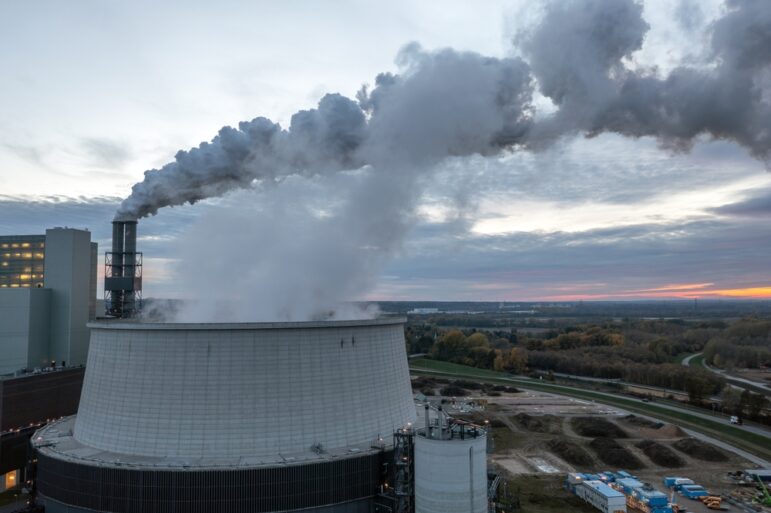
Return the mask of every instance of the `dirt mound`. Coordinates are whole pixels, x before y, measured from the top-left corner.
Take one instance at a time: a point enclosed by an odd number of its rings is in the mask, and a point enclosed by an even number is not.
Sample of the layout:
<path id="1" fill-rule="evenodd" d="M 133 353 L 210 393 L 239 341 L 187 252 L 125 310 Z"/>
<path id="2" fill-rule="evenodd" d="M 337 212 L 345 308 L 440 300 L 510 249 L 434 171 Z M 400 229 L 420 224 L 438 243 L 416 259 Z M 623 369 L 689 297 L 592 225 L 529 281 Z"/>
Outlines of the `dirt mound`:
<path id="1" fill-rule="evenodd" d="M 456 385 L 448 385 L 441 388 L 440 391 L 440 395 L 446 397 L 450 397 L 465 396 L 469 394 L 467 390 Z"/>
<path id="2" fill-rule="evenodd" d="M 483 384 L 478 382 L 463 380 L 457 380 L 453 382 L 453 385 L 470 390 L 482 390 L 486 386 Z"/>
<path id="3" fill-rule="evenodd" d="M 431 378 L 427 377 L 416 377 L 411 380 L 413 389 L 420 389 L 426 387 L 433 387 L 437 385 L 436 381 Z"/>
<path id="4" fill-rule="evenodd" d="M 614 423 L 606 419 L 597 417 L 575 417 L 570 420 L 572 429 L 578 434 L 585 437 L 616 438 L 628 438 L 627 433 Z"/>
<path id="5" fill-rule="evenodd" d="M 652 462 L 659 466 L 669 468 L 678 468 L 684 466 L 685 462 L 673 451 L 668 447 L 652 440 L 644 440 L 635 445 L 652 461 Z"/>
<path id="6" fill-rule="evenodd" d="M 586 467 L 592 466 L 594 461 L 590 454 L 582 447 L 574 441 L 564 438 L 553 438 L 547 442 L 547 448 L 552 452 L 571 465 Z"/>
<path id="7" fill-rule="evenodd" d="M 624 417 L 623 416 L 623 420 L 633 426 L 646 428 L 651 429 L 659 429 L 664 428 L 665 424 L 661 422 L 651 420 L 643 417 L 639 417 L 635 415 L 631 414 Z"/>
<path id="8" fill-rule="evenodd" d="M 672 443 L 674 448 L 692 457 L 703 461 L 718 462 L 728 461 L 728 457 L 724 452 L 712 445 L 694 438 L 685 438 Z"/>
<path id="9" fill-rule="evenodd" d="M 535 416 L 524 413 L 519 413 L 511 418 L 518 425 L 529 431 L 541 433 L 561 434 L 562 430 L 561 426 L 562 422 L 561 418 L 553 415 L 541 415 Z"/>
<path id="10" fill-rule="evenodd" d="M 613 467 L 631 469 L 640 469 L 645 467 L 641 461 L 633 454 L 612 438 L 599 437 L 592 440 L 589 445 L 596 453 L 602 462 Z"/>
<path id="11" fill-rule="evenodd" d="M 499 385 L 495 385 L 491 389 L 497 392 L 516 393 L 520 393 L 520 390 L 512 386 Z"/>

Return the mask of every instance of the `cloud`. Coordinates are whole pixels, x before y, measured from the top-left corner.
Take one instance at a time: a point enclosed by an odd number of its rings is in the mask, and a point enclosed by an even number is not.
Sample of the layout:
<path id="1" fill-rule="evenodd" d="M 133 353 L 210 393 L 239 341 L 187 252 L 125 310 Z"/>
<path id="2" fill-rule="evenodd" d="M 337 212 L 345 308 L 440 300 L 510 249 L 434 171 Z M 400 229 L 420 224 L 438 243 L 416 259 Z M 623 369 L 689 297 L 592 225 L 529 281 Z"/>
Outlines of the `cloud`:
<path id="1" fill-rule="evenodd" d="M 721 215 L 741 217 L 759 217 L 766 218 L 771 217 L 771 190 L 767 190 L 751 194 L 744 200 L 719 207 L 711 209 L 711 212 Z"/>
<path id="2" fill-rule="evenodd" d="M 101 137 L 86 137 L 80 139 L 80 145 L 85 152 L 89 163 L 95 167 L 104 168 L 120 168 L 132 158 L 132 153 L 128 145 L 120 142 Z"/>
<path id="3" fill-rule="evenodd" d="M 3 143 L 0 146 L 11 152 L 19 158 L 30 163 L 41 167 L 46 168 L 45 158 L 50 151 L 50 148 L 45 148 L 40 146 L 36 146 L 19 144 Z"/>
<path id="4" fill-rule="evenodd" d="M 645 289 L 659 289 L 660 294 L 667 295 L 672 284 L 714 284 L 714 289 L 737 289 L 763 286 L 771 282 L 767 261 L 767 248 L 771 246 L 771 229 L 766 222 L 712 219 L 656 225 L 640 225 L 572 233 L 517 233 L 489 236 L 472 235 L 460 241 L 454 236 L 444 238 L 435 226 L 421 226 L 408 242 L 405 254 L 384 271 L 392 278 L 375 292 L 389 297 L 510 300 L 537 299 L 569 294 L 611 295 L 625 293 L 630 297 L 646 297 Z M 495 285 L 494 290 L 479 288 Z"/>

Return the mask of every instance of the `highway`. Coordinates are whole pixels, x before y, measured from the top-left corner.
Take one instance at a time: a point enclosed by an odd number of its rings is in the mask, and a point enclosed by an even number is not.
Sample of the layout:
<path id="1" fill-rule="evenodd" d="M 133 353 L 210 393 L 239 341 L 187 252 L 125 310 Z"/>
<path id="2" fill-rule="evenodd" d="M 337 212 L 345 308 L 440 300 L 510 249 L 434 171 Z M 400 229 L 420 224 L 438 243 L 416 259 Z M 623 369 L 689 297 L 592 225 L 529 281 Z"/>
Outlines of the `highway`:
<path id="1" fill-rule="evenodd" d="M 603 384 L 614 384 L 635 387 L 639 389 L 647 389 L 654 390 L 675 395 L 684 395 L 683 391 L 628 382 L 619 380 L 589 377 L 560 373 L 552 373 L 555 377 L 559 378 Z M 730 423 L 728 419 L 731 415 L 724 415 L 715 413 L 711 414 L 706 411 L 700 411 L 695 407 L 677 406 L 663 402 L 659 398 L 655 404 L 673 409 L 686 410 L 700 416 L 725 423 Z M 745 419 L 744 424 L 745 430 L 751 432 L 758 430 L 766 435 L 771 435 L 771 426 L 767 426 L 762 424 L 752 422 Z M 714 396 L 708 400 L 719 404 L 722 400 L 720 397 Z M 728 385 L 743 391 L 743 388 L 733 385 L 729 383 Z M 623 395 L 623 397 L 631 399 L 634 397 Z M 698 354 L 690 356 L 697 356 Z"/>
<path id="2" fill-rule="evenodd" d="M 706 362 L 702 362 L 701 367 L 721 376 L 733 386 L 737 388 L 748 388 L 752 391 L 758 392 L 759 390 L 764 392 L 767 395 L 771 395 L 771 387 L 763 383 L 728 374 L 725 370 L 717 369 L 706 364 Z M 685 366 L 690 366 L 691 360 L 696 357 L 701 355 L 704 353 L 695 353 L 682 360 L 682 364 Z"/>
<path id="3" fill-rule="evenodd" d="M 734 437 L 732 441 L 724 441 L 718 437 L 719 446 L 744 447 L 744 455 L 753 455 L 752 462 L 756 459 L 766 466 L 771 458 L 771 431 L 757 426 L 733 426 L 727 419 L 658 402 L 651 403 L 623 395 L 552 384 L 537 380 L 496 375 L 487 377 L 479 373 L 477 369 L 469 368 L 469 372 L 453 372 L 420 367 L 420 362 L 412 362 L 412 372 L 464 379 L 476 379 L 482 381 L 506 382 L 524 388 L 530 388 L 552 393 L 592 400 L 628 410 L 679 425 L 693 431 L 707 430 L 700 435 L 713 438 L 722 436 L 716 431 L 717 426 L 710 429 L 709 425 L 724 425 L 735 432 L 742 431 L 753 435 L 755 441 L 741 440 Z M 704 421 L 705 426 L 701 426 L 699 420 Z M 655 409 L 661 413 L 658 418 Z M 727 435 L 730 439 L 734 435 Z M 687 418 L 693 419 L 690 423 Z"/>

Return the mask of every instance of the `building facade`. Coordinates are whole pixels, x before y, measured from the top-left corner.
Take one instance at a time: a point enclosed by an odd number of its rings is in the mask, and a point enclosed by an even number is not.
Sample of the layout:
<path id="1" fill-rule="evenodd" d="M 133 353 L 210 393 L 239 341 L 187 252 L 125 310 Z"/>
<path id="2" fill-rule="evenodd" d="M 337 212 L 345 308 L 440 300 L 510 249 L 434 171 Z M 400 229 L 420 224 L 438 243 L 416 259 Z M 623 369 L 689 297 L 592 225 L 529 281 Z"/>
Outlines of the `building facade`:
<path id="1" fill-rule="evenodd" d="M 48 229 L 45 235 L 0 236 L 0 375 L 14 373 L 24 369 L 44 368 L 53 364 L 84 365 L 86 360 L 89 338 L 87 323 L 95 318 L 96 294 L 97 246 L 92 242 L 89 231 L 64 228 Z"/>
<path id="2" fill-rule="evenodd" d="M 10 236 L 0 236 L 0 288 L 42 288 L 44 284 L 45 235 L 14 235 Z"/>

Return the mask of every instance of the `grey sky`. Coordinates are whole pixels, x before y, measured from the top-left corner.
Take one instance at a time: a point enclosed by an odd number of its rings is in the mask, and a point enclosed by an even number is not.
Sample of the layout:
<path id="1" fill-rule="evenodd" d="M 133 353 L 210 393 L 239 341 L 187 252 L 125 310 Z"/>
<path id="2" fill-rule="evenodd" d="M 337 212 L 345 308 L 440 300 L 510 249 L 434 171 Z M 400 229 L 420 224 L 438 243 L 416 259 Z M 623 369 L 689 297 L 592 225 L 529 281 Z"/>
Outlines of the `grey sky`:
<path id="1" fill-rule="evenodd" d="M 372 84 L 377 73 L 396 70 L 394 59 L 402 45 L 416 40 L 427 50 L 448 46 L 501 58 L 516 53 L 510 39 L 539 19 L 540 2 L 396 1 L 373 7 L 372 2 L 224 2 L 10 1 L 0 6 L 0 233 L 39 232 L 52 225 L 89 226 L 102 244 L 107 242 L 111 213 L 144 171 L 170 161 L 176 152 L 211 139 L 222 126 L 264 115 L 286 126 L 293 111 L 314 106 L 323 93 L 338 92 L 352 98 L 363 83 Z M 700 141 L 690 154 L 672 154 L 648 138 L 632 140 L 608 135 L 565 141 L 542 153 L 456 159 L 442 164 L 420 205 L 420 220 L 366 297 L 429 299 L 535 299 L 545 297 L 634 295 L 635 291 L 675 284 L 714 283 L 705 289 L 726 290 L 771 286 L 771 274 L 765 258 L 771 248 L 771 233 L 767 228 L 771 177 L 763 165 L 734 143 Z M 640 69 L 656 65 L 662 73 L 682 63 L 700 63 L 709 52 L 703 30 L 724 10 L 721 2 L 647 0 L 642 12 L 651 29 L 629 66 Z M 199 205 L 168 209 L 140 223 L 149 296 L 183 296 L 172 275 L 180 242 L 200 220 L 243 199 L 239 194 Z M 538 96 L 534 101 L 548 112 L 550 101 Z"/>

